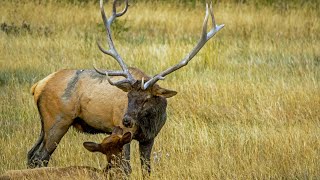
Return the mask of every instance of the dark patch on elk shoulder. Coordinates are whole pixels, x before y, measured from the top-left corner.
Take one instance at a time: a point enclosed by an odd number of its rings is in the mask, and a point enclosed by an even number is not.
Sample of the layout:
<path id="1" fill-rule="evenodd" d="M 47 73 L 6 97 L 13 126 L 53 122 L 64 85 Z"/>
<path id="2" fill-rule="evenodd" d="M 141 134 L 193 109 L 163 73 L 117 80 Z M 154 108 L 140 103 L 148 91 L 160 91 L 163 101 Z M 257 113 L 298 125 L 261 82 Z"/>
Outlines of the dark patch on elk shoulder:
<path id="1" fill-rule="evenodd" d="M 111 134 L 112 130 L 112 129 L 103 130 L 97 129 L 93 127 L 88 124 L 82 119 L 78 117 L 76 118 L 75 118 L 72 124 L 73 127 L 80 132 L 91 134 L 95 134 L 102 133 Z"/>
<path id="2" fill-rule="evenodd" d="M 72 95 L 73 91 L 74 90 L 76 85 L 79 80 L 79 78 L 80 74 L 85 70 L 77 70 L 75 74 L 69 82 L 70 83 L 68 83 L 63 95 L 61 96 L 65 99 L 69 99 Z"/>

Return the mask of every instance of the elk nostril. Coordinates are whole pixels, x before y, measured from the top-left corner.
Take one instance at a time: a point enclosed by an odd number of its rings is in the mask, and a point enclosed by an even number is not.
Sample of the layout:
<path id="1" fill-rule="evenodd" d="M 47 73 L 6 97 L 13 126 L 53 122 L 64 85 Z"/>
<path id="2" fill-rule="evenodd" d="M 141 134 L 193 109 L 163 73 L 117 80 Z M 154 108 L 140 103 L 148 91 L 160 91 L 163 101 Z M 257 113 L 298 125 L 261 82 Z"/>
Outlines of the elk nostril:
<path id="1" fill-rule="evenodd" d="M 124 121 L 123 124 L 125 127 L 130 128 L 131 126 L 131 125 L 130 121 Z"/>
<path id="2" fill-rule="evenodd" d="M 128 118 L 124 118 L 123 121 L 123 125 L 128 128 L 131 128 L 131 120 Z"/>

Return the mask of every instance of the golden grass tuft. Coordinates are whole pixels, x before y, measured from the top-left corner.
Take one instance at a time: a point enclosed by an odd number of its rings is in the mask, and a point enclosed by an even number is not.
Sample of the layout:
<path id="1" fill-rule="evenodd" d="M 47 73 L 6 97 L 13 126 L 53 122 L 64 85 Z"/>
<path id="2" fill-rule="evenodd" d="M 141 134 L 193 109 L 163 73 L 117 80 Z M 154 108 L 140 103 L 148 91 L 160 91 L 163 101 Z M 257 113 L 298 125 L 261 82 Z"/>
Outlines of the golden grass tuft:
<path id="1" fill-rule="evenodd" d="M 270 7 L 256 7 L 252 5 L 237 5 L 232 3 L 214 4 L 216 22 L 226 24 L 225 28 L 214 37 L 186 67 L 168 76 L 165 81 L 159 82 L 162 86 L 179 91 L 178 95 L 169 100 L 168 119 L 165 126 L 157 138 L 152 155 L 153 179 L 313 179 L 320 178 L 320 27 L 319 12 L 306 6 L 279 11 Z M 38 137 L 40 126 L 40 121 L 32 97 L 29 92 L 31 85 L 54 71 L 65 68 L 82 69 L 91 68 L 94 61 L 100 68 L 117 69 L 117 63 L 100 53 L 95 43 L 98 38 L 103 39 L 104 35 L 98 4 L 74 5 L 54 2 L 44 3 L 1 1 L 0 22 L 18 28 L 17 32 L 0 30 L 0 173 L 13 169 L 26 169 L 26 154 Z M 125 16 L 119 20 L 116 33 L 114 37 L 117 49 L 129 65 L 143 69 L 146 73 L 153 75 L 176 63 L 186 55 L 196 43 L 200 34 L 205 8 L 200 5 L 193 7 L 186 7 L 167 4 L 138 3 L 132 5 Z M 84 141 L 101 141 L 103 135 L 90 136 L 77 133 L 71 128 L 65 136 L 55 152 L 49 165 L 53 167 L 64 167 L 74 165 L 82 165 L 103 168 L 106 164 L 105 156 L 88 152 L 81 146 Z M 133 142 L 131 163 L 133 168 L 132 179 L 142 179 L 137 143 Z M 31 29 L 23 28 L 23 24 L 29 25 Z"/>

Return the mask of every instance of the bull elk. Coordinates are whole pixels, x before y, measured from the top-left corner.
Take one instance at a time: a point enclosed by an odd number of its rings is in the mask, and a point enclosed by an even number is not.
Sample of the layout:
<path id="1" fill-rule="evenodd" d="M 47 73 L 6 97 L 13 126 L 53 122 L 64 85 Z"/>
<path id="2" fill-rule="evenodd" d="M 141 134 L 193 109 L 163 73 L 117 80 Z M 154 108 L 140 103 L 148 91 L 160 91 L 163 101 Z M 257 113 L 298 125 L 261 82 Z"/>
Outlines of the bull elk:
<path id="1" fill-rule="evenodd" d="M 123 131 L 119 127 L 115 127 L 111 135 L 107 137 L 100 143 L 88 142 L 84 142 L 83 145 L 85 148 L 91 152 L 99 152 L 105 154 L 108 162 L 107 166 L 102 170 L 91 167 L 85 166 L 75 166 L 59 168 L 53 167 L 37 168 L 33 169 L 21 170 L 11 170 L 0 176 L 0 180 L 10 180 L 33 179 L 44 179 L 45 176 L 49 179 L 55 179 L 59 178 L 68 179 L 84 179 L 107 179 L 111 177 L 114 179 L 124 179 L 125 175 L 122 171 L 121 163 L 120 159 L 122 153 L 123 145 L 129 143 L 131 140 L 131 133 L 127 132 L 122 136 Z"/>
<path id="2" fill-rule="evenodd" d="M 125 14 L 128 9 L 128 0 L 125 1 L 125 7 L 121 12 L 117 12 L 116 0 L 114 0 L 111 17 L 107 18 L 104 11 L 103 0 L 100 0 L 100 8 L 103 21 L 106 31 L 106 37 L 109 48 L 108 50 L 103 49 L 99 42 L 98 44 L 99 50 L 115 59 L 120 66 L 122 70 L 110 71 L 112 70 L 100 70 L 96 68 L 93 70 L 61 70 L 53 73 L 33 85 L 31 89 L 41 120 L 41 133 L 37 141 L 28 153 L 28 166 L 31 167 L 47 166 L 49 160 L 51 155 L 54 151 L 62 138 L 71 126 L 82 132 L 93 134 L 98 133 L 110 133 L 114 127 L 119 126 L 126 132 L 131 132 L 134 139 L 139 142 L 139 149 L 142 168 L 144 172 L 150 172 L 150 156 L 155 138 L 165 123 L 167 116 L 166 117 L 167 98 L 174 96 L 177 92 L 160 87 L 156 82 L 165 78 L 165 76 L 177 70 L 186 65 L 196 55 L 209 39 L 213 37 L 225 25 L 216 25 L 212 7 L 212 3 L 206 5 L 206 13 L 203 24 L 201 37 L 199 41 L 189 54 L 177 64 L 158 74 L 152 77 L 147 76 L 142 70 L 135 68 L 128 68 L 116 49 L 113 42 L 111 32 L 111 25 L 115 19 Z M 124 159 L 127 164 L 123 166 L 127 173 L 131 173 L 130 161 L 130 142 L 124 146 Z M 212 27 L 208 33 L 207 29 L 209 16 L 212 21 Z"/>

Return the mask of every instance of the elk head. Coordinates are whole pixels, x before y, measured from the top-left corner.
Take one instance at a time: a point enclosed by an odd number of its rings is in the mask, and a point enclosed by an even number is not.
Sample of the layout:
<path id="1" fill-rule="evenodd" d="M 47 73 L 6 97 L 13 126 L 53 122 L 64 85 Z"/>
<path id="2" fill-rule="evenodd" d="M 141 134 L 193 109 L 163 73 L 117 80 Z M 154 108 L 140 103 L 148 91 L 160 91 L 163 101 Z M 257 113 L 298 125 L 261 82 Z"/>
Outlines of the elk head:
<path id="1" fill-rule="evenodd" d="M 123 146 L 131 141 L 132 137 L 131 133 L 127 132 L 123 135 L 122 136 L 123 130 L 119 127 L 115 127 L 112 134 L 104 139 L 100 144 L 93 142 L 84 142 L 83 145 L 88 151 L 93 152 L 99 152 L 105 154 L 107 158 L 110 167 L 114 162 L 111 161 L 115 159 L 112 157 L 116 158 L 120 156 L 122 152 Z"/>
<path id="2" fill-rule="evenodd" d="M 105 26 L 109 50 L 103 49 L 101 45 L 97 43 L 100 50 L 104 53 L 114 58 L 121 67 L 122 71 L 104 71 L 100 70 L 95 67 L 95 70 L 102 75 L 106 75 L 109 83 L 119 88 L 128 93 L 128 108 L 123 118 L 123 122 L 124 126 L 129 127 L 144 118 L 157 118 L 156 112 L 164 108 L 164 113 L 166 107 L 157 107 L 161 102 L 166 101 L 165 98 L 170 98 L 178 93 L 174 91 L 165 89 L 155 83 L 159 80 L 164 80 L 165 76 L 179 69 L 188 64 L 189 61 L 194 57 L 210 38 L 212 38 L 218 31 L 224 27 L 224 25 L 216 25 L 213 13 L 212 3 L 206 5 L 206 13 L 203 24 L 201 37 L 198 43 L 186 57 L 182 59 L 179 63 L 156 75 L 151 78 L 143 78 L 140 80 L 135 79 L 131 74 L 127 66 L 115 48 L 112 38 L 110 28 L 113 21 L 117 18 L 125 14 L 128 8 L 128 0 L 125 1 L 125 8 L 119 14 L 116 9 L 117 0 L 114 0 L 112 14 L 107 20 L 103 6 L 103 0 L 100 0 L 100 8 L 103 21 Z M 110 79 L 110 76 L 121 76 L 125 78 L 115 82 Z M 207 33 L 207 29 L 209 16 L 211 16 L 212 24 L 211 30 Z M 166 106 L 166 102 L 161 104 Z"/>

